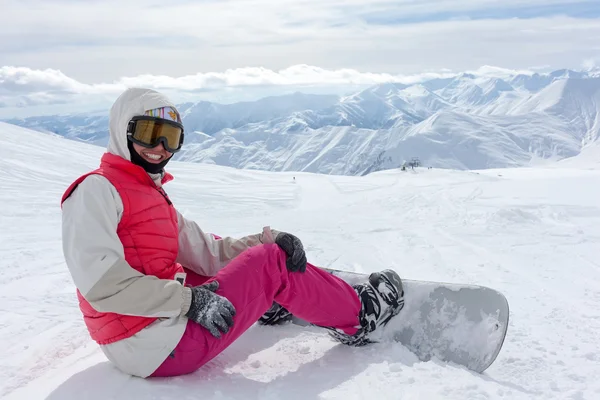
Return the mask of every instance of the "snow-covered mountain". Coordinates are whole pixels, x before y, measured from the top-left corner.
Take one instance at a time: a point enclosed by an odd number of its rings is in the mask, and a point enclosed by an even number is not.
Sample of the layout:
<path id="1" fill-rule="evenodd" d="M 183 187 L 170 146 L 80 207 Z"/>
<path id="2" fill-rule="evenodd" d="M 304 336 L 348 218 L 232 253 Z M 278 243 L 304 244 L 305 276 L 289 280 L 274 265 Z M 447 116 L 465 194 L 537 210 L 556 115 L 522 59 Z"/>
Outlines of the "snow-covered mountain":
<path id="1" fill-rule="evenodd" d="M 338 97 L 334 95 L 314 95 L 299 93 L 289 95 L 264 98 L 253 102 L 242 102 L 231 104 L 221 104 L 204 101 L 178 104 L 187 131 L 194 132 L 201 132 L 211 135 L 225 128 L 237 128 L 247 124 L 270 120 L 289 115 L 294 112 L 309 110 L 317 110 L 331 106 L 337 102 Z M 102 146 L 106 146 L 108 142 L 108 110 L 90 113 L 67 115 L 38 116 L 26 118 L 5 120 L 5 122 L 44 132 L 55 133 L 68 138 Z"/>
<path id="2" fill-rule="evenodd" d="M 105 147 L 108 142 L 108 111 L 85 114 L 39 116 L 20 119 L 14 119 L 6 120 L 5 122 L 47 133 L 57 134 L 73 140 L 81 141 Z"/>
<path id="3" fill-rule="evenodd" d="M 299 93 L 289 95 L 268 97 L 252 102 L 242 102 L 231 104 L 220 104 L 203 101 L 195 103 L 186 103 L 178 105 L 187 130 L 202 132 L 211 135 L 225 128 L 234 129 L 248 124 L 271 120 L 289 115 L 295 112 L 309 110 L 318 110 L 329 107 L 337 102 L 337 95 L 314 95 Z"/>
<path id="4" fill-rule="evenodd" d="M 593 72 L 559 70 L 547 74 L 517 75 L 506 78 L 460 74 L 453 78 L 435 79 L 412 85 L 392 83 L 380 84 L 346 96 L 296 94 L 266 98 L 257 101 L 225 105 L 207 102 L 187 103 L 180 105 L 188 135 L 185 149 L 175 156 L 177 160 L 210 163 L 248 169 L 302 171 L 330 174 L 358 175 L 398 166 L 417 156 L 424 165 L 441 168 L 478 169 L 523 166 L 540 159 L 562 159 L 577 155 L 585 145 L 596 141 L 600 134 L 600 78 Z M 105 114 L 35 117 L 7 122 L 26 127 L 53 132 L 67 137 L 105 146 L 107 139 L 107 119 Z"/>

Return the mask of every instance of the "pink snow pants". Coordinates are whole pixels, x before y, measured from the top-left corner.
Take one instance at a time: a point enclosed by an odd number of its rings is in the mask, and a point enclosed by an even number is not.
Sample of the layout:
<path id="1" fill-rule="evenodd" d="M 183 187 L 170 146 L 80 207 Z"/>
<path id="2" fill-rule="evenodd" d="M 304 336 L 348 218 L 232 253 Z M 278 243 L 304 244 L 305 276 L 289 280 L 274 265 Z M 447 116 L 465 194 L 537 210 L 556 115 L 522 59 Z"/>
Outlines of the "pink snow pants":
<path id="1" fill-rule="evenodd" d="M 162 377 L 188 374 L 195 371 L 219 354 L 255 323 L 271 306 L 274 300 L 293 314 L 316 325 L 338 328 L 349 334 L 353 334 L 357 331 L 360 303 L 357 295 L 352 287 L 342 280 L 310 264 L 304 273 L 291 273 L 286 268 L 286 254 L 275 244 L 265 244 L 250 248 L 234 259 L 214 277 L 219 283 L 219 288 L 216 293 L 229 299 L 236 309 L 233 327 L 219 339 L 213 337 L 207 329 L 190 320 L 187 325 L 185 333 L 172 354 L 158 368 L 150 377 Z M 195 286 L 214 279 L 200 276 L 188 270 L 186 285 Z"/>

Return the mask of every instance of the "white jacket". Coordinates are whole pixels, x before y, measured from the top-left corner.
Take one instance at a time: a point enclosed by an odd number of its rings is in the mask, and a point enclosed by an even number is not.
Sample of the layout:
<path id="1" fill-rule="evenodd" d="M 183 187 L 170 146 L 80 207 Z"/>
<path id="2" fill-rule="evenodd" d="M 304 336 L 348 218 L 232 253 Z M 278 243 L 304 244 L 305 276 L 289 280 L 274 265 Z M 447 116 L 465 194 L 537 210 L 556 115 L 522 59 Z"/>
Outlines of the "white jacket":
<path id="1" fill-rule="evenodd" d="M 133 336 L 101 347 L 107 358 L 123 371 L 135 376 L 146 377 L 156 370 L 174 349 L 184 333 L 188 319 L 184 316 L 188 309 L 191 297 L 190 289 L 169 280 L 152 279 L 135 270 L 125 261 L 123 246 L 117 234 L 117 227 L 123 212 L 123 204 L 115 187 L 104 177 L 92 174 L 82 182 L 62 205 L 62 221 L 63 251 L 67 265 L 76 286 L 92 307 L 99 311 L 133 315 L 160 316 L 158 320 Z M 227 237 L 215 241 L 212 235 L 204 233 L 196 223 L 185 218 L 177 211 L 179 230 L 179 253 L 176 261 L 197 273 L 207 276 L 213 276 L 230 261 L 249 247 L 261 244 L 264 232 L 237 239 Z M 141 89 L 130 89 L 118 98 L 110 112 L 109 125 L 110 137 L 107 151 L 130 161 L 126 135 L 126 126 L 131 117 L 143 114 L 146 110 L 167 106 L 176 107 L 156 91 Z M 155 183 L 160 186 L 161 175 L 150 175 Z"/>

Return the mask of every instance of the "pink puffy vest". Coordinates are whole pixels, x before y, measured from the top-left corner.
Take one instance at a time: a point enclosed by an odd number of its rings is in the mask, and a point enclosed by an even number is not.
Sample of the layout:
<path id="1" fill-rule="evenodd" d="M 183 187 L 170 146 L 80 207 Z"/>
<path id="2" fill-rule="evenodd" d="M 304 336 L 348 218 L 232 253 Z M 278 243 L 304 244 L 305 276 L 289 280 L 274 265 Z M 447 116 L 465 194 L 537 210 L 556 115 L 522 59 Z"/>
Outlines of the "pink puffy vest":
<path id="1" fill-rule="evenodd" d="M 162 279 L 174 279 L 176 273 L 184 271 L 182 266 L 175 262 L 178 252 L 178 224 L 176 211 L 162 188 L 158 188 L 144 169 L 116 155 L 106 153 L 102 156 L 99 168 L 78 178 L 65 192 L 61 201 L 61 205 L 84 179 L 91 174 L 99 174 L 108 179 L 117 190 L 123 203 L 123 214 L 117 228 L 117 234 L 123 244 L 125 252 L 125 260 L 135 269 L 143 274 L 155 276 Z M 80 309 L 91 337 L 99 344 L 108 344 L 132 336 L 156 320 L 157 318 L 124 315 L 113 313 L 96 312 L 77 289 Z M 172 175 L 165 173 L 162 184 L 173 179 Z"/>

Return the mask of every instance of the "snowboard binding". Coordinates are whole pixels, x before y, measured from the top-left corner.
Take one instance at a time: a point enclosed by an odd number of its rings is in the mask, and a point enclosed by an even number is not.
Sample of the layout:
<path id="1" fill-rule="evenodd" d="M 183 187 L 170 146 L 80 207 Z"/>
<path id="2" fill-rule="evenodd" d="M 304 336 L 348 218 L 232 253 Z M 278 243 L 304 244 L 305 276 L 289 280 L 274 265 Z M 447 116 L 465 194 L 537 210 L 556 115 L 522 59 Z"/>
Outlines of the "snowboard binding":
<path id="1" fill-rule="evenodd" d="M 400 313 L 404 306 L 404 292 L 401 279 L 395 271 L 389 269 L 379 272 L 375 272 L 369 275 L 368 281 L 364 284 L 353 285 L 361 303 L 361 309 L 359 313 L 359 318 L 360 326 L 357 332 L 353 335 L 349 335 L 337 329 L 328 328 L 330 335 L 336 340 L 343 344 L 351 346 L 362 346 L 376 341 L 371 338 L 371 334 L 380 328 L 384 327 L 392 318 Z"/>

